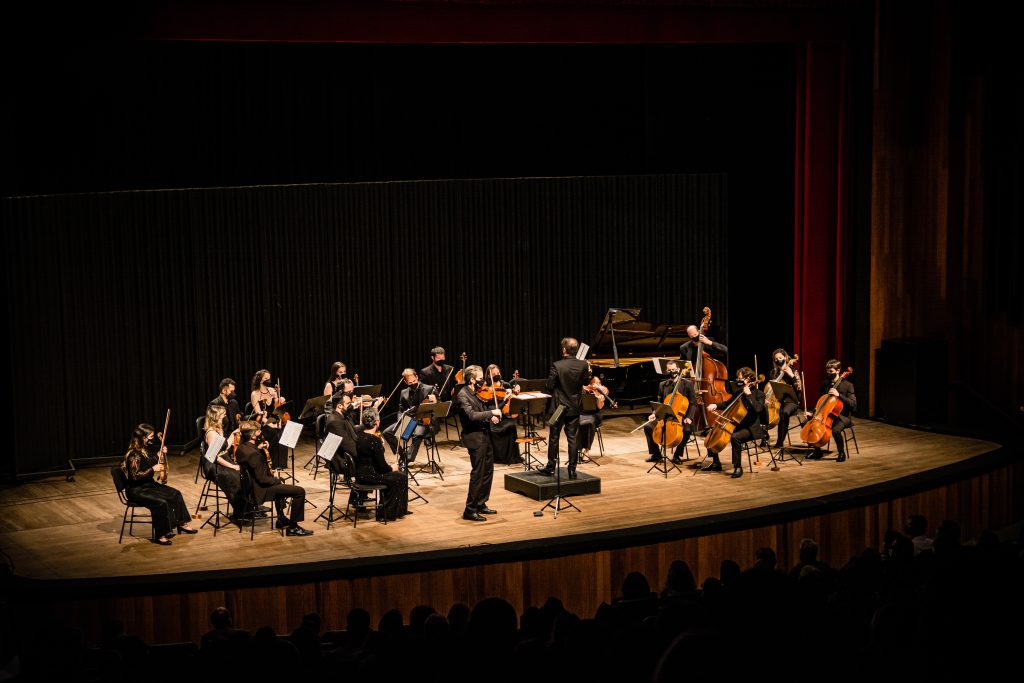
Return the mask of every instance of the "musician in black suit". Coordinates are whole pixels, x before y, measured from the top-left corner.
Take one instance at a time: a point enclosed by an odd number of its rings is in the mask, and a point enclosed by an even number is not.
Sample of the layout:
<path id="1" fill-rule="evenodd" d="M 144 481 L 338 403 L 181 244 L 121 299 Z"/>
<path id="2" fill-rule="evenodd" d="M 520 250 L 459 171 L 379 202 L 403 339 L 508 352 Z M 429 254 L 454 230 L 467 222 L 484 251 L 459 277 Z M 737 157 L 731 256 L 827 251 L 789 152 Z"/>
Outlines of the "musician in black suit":
<path id="1" fill-rule="evenodd" d="M 680 347 L 680 361 L 689 361 L 692 367 L 696 368 L 698 359 L 697 354 L 698 345 L 702 344 L 704 351 L 719 359 L 724 359 L 728 351 L 727 346 L 721 343 L 716 341 L 702 333 L 696 325 L 690 325 L 687 329 L 688 341 L 684 342 Z"/>
<path id="2" fill-rule="evenodd" d="M 438 392 L 441 396 L 447 396 L 452 387 L 452 382 L 451 378 L 454 374 L 454 370 L 453 366 L 445 364 L 446 356 L 444 347 L 436 346 L 431 351 L 431 364 L 420 370 L 419 375 L 420 381 L 426 385 L 439 387 Z"/>
<path id="3" fill-rule="evenodd" d="M 232 433 L 237 427 L 240 421 L 239 417 L 241 412 L 236 398 L 235 387 L 235 381 L 230 378 L 223 378 L 219 385 L 219 393 L 217 397 L 210 401 L 207 407 L 208 411 L 210 407 L 217 406 L 224 408 L 225 414 L 222 426 L 223 434 L 228 435 Z"/>
<path id="4" fill-rule="evenodd" d="M 731 436 L 730 442 L 732 449 L 733 478 L 742 477 L 742 451 L 744 442 L 763 439 L 764 432 L 761 423 L 761 416 L 764 409 L 764 394 L 756 385 L 756 375 L 750 367 L 742 367 L 737 372 L 737 379 L 734 384 L 737 395 L 732 399 L 742 401 L 746 409 L 746 415 L 736 426 Z M 717 453 L 709 451 L 712 458 L 712 463 L 704 467 L 703 471 L 721 471 L 722 467 Z M 714 411 L 721 407 L 710 403 L 707 410 Z"/>
<path id="5" fill-rule="evenodd" d="M 692 436 L 693 430 L 692 426 L 696 408 L 696 398 L 692 376 L 688 367 L 681 378 L 678 362 L 670 359 L 665 366 L 669 376 L 659 384 L 658 393 L 658 402 L 662 402 L 674 392 L 678 378 L 678 393 L 687 399 L 688 405 L 683 421 L 683 438 L 674 451 L 672 460 L 673 464 L 680 464 L 685 447 Z M 657 423 L 653 421 L 654 413 L 648 417 L 649 422 L 644 427 L 649 455 L 648 462 L 658 462 L 661 458 L 660 445 L 654 441 L 653 435 Z"/>
<path id="6" fill-rule="evenodd" d="M 497 513 L 486 505 L 491 489 L 493 474 L 494 456 L 490 438 L 490 426 L 499 423 L 501 419 L 500 409 L 489 408 L 477 397 L 476 390 L 483 377 L 483 369 L 477 365 L 467 366 L 464 374 L 465 384 L 460 387 L 455 399 L 462 428 L 463 443 L 469 451 L 472 468 L 466 504 L 462 519 L 473 521 L 485 521 L 484 515 Z"/>
<path id="7" fill-rule="evenodd" d="M 841 362 L 836 359 L 830 359 L 826 364 L 826 377 L 823 381 L 821 387 L 822 394 L 830 394 L 839 398 L 843 404 L 841 413 L 833 418 L 832 425 L 832 438 L 836 445 L 838 457 L 836 462 L 842 462 L 846 461 L 845 442 L 841 432 L 852 425 L 852 414 L 857 406 L 857 400 L 855 395 L 854 386 L 850 381 L 840 378 Z M 815 448 L 812 454 L 807 455 L 807 459 L 819 459 L 823 456 L 821 448 Z M 808 411 L 805 416 L 809 418 L 814 414 Z"/>
<path id="8" fill-rule="evenodd" d="M 354 427 L 350 419 L 350 414 L 352 410 L 352 398 L 347 395 L 342 395 L 334 410 L 325 420 L 325 426 L 326 432 L 341 437 L 340 451 L 349 454 L 354 460 L 356 457 L 356 443 L 357 435 Z M 338 474 L 342 474 L 344 470 L 344 459 L 337 454 L 329 462 L 330 469 Z"/>
<path id="9" fill-rule="evenodd" d="M 428 385 L 420 382 L 417 372 L 411 368 L 405 368 L 402 374 L 406 387 L 401 391 L 399 403 L 399 419 L 385 430 L 382 436 L 391 448 L 392 452 L 398 454 L 406 465 L 415 460 L 421 443 L 428 433 L 428 426 L 417 424 L 410 437 L 411 447 L 407 446 L 405 450 L 400 453 L 399 442 L 401 435 L 397 433 L 402 424 L 401 415 L 413 416 L 417 408 L 422 402 L 436 403 L 437 399 L 434 393 L 434 385 Z"/>
<path id="10" fill-rule="evenodd" d="M 314 533 L 301 527 L 298 523 L 304 520 L 305 498 L 305 491 L 302 487 L 284 484 L 277 478 L 272 475 L 266 454 L 257 448 L 255 444 L 259 428 L 255 422 L 244 422 L 241 428 L 241 441 L 236 452 L 237 463 L 246 471 L 251 480 L 257 504 L 261 505 L 269 499 L 273 499 L 278 515 L 277 528 L 285 528 L 287 536 L 308 536 Z M 292 498 L 289 517 L 286 522 L 284 515 L 284 498 Z"/>
<path id="11" fill-rule="evenodd" d="M 574 358 L 580 343 L 574 338 L 568 337 L 561 340 L 562 359 L 552 364 L 546 386 L 548 392 L 553 394 L 556 411 L 559 406 L 564 410 L 560 419 L 550 425 L 548 444 L 548 460 L 546 466 L 538 471 L 544 474 L 551 475 L 555 474 L 556 458 L 558 451 L 560 433 L 564 427 L 567 438 L 569 454 L 568 463 L 568 475 L 570 479 L 576 478 L 576 467 L 578 460 L 578 445 L 577 441 L 581 409 L 581 395 L 583 387 L 590 383 L 591 373 L 589 362 Z"/>

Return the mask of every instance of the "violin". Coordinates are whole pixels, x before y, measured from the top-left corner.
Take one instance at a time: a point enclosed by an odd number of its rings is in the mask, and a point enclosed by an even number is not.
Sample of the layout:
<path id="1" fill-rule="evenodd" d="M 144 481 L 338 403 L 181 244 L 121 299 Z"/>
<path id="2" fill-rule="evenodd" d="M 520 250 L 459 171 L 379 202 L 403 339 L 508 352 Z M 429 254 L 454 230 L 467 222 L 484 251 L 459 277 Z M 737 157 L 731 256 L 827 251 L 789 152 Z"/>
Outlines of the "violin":
<path id="1" fill-rule="evenodd" d="M 818 401 L 813 414 L 804 425 L 799 436 L 807 444 L 815 448 L 823 448 L 827 446 L 831 439 L 833 419 L 840 414 L 844 405 L 840 398 L 829 393 L 825 393 Z M 836 380 L 831 384 L 830 389 L 834 389 L 848 376 L 853 372 L 852 367 L 848 367 L 845 372 L 837 376 Z"/>
<path id="2" fill-rule="evenodd" d="M 456 372 L 455 379 L 457 385 L 465 385 L 464 373 L 466 366 L 467 356 L 466 352 L 462 352 L 459 357 L 462 362 L 462 368 Z"/>
<path id="3" fill-rule="evenodd" d="M 594 396 L 596 401 L 598 410 L 602 410 L 605 406 L 606 402 L 610 403 L 612 408 L 618 408 L 617 402 L 610 398 L 609 391 L 601 382 L 600 377 L 593 376 L 590 385 L 584 386 L 583 391 Z"/>
<path id="4" fill-rule="evenodd" d="M 160 450 L 158 455 L 159 463 L 163 465 L 163 469 L 158 475 L 157 480 L 162 484 L 166 484 L 168 479 L 168 468 L 166 456 L 164 450 L 171 411 L 169 408 L 166 412 L 164 430 L 158 435 L 160 438 Z"/>

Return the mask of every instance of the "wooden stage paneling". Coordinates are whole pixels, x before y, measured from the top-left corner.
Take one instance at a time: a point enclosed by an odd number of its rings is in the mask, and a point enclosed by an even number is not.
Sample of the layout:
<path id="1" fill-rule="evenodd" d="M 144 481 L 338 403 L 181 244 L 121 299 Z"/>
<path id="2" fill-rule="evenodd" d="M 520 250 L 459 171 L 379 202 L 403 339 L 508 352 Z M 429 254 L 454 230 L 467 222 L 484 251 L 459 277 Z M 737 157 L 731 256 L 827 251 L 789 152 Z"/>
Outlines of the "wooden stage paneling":
<path id="1" fill-rule="evenodd" d="M 733 559 L 748 566 L 757 546 L 775 547 L 783 566 L 794 563 L 801 537 L 817 538 L 825 560 L 837 566 L 849 559 L 851 548 L 877 547 L 886 528 L 900 528 L 907 515 L 920 511 L 934 521 L 958 519 L 968 535 L 1020 519 L 1022 467 L 1017 456 L 995 443 L 901 428 L 863 419 L 855 426 L 861 452 L 838 464 L 833 454 L 801 465 L 788 459 L 774 472 L 766 455 L 738 480 L 723 474 L 697 473 L 687 465 L 669 474 L 649 473 L 643 433 L 627 434 L 641 419 L 630 415 L 604 421 L 605 455 L 585 470 L 602 478 L 602 494 L 572 499 L 581 510 L 533 516 L 544 504 L 503 490 L 504 475 L 512 466 L 497 466 L 490 505 L 499 512 L 482 524 L 461 520 L 469 473 L 467 451 L 440 442 L 444 480 L 420 474 L 420 491 L 429 502 L 415 501 L 413 515 L 384 526 L 364 517 L 357 527 L 338 523 L 329 531 L 312 520 L 327 503 L 327 477 L 312 480 L 301 468 L 312 452 L 312 443 L 301 443 L 295 454 L 299 481 L 318 508 L 308 512 L 305 526 L 317 532 L 309 538 L 284 538 L 259 524 L 254 542 L 234 528 L 175 538 L 171 548 L 148 542 L 148 524 L 136 528 L 137 537 L 117 543 L 122 511 L 106 468 L 82 469 L 71 483 L 58 478 L 0 490 L 0 548 L 9 556 L 26 595 L 45 596 L 64 614 L 91 631 L 102 614 L 116 614 L 149 641 L 166 642 L 199 637 L 211 609 L 224 603 L 234 610 L 237 624 L 250 629 L 268 623 L 280 630 L 293 627 L 305 611 L 320 610 L 327 628 L 342 628 L 345 612 L 356 605 L 369 609 L 375 619 L 388 609 L 430 604 L 443 611 L 454 601 L 473 602 L 489 595 L 503 596 L 520 611 L 555 594 L 584 616 L 615 594 L 626 572 L 639 570 L 658 586 L 673 559 L 686 559 L 699 581 L 718 573 L 720 560 Z M 201 487 L 193 483 L 198 452 L 171 459 L 172 484 L 182 490 L 187 503 L 194 507 Z"/>

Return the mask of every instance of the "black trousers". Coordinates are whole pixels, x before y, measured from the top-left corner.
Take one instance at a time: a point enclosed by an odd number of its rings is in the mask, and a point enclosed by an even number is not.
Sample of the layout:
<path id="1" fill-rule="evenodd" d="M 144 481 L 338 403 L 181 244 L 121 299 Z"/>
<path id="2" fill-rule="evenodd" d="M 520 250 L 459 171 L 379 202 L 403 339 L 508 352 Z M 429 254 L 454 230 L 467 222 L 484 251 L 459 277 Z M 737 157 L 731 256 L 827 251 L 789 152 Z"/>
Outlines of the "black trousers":
<path id="1" fill-rule="evenodd" d="M 439 425 L 437 421 L 433 421 L 430 425 L 425 426 L 418 423 L 409 439 L 409 442 L 406 447 L 405 462 L 414 462 L 423 439 L 427 436 L 428 431 L 435 433 L 439 430 Z M 400 435 L 396 434 L 401 421 L 400 420 L 395 423 L 383 431 L 382 435 L 384 439 L 390 447 L 393 453 L 397 454 L 399 450 Z"/>
<path id="2" fill-rule="evenodd" d="M 596 435 L 597 429 L 602 423 L 603 419 L 600 413 L 589 413 L 587 414 L 581 414 L 579 424 L 578 443 L 579 449 L 591 449 Z"/>
<path id="3" fill-rule="evenodd" d="M 244 510 L 245 503 L 241 485 L 240 471 L 217 464 L 212 464 L 203 457 L 202 463 L 203 471 L 205 479 L 215 479 L 215 483 L 223 490 L 228 499 L 233 511 L 239 514 Z"/>
<path id="4" fill-rule="evenodd" d="M 765 432 L 760 425 L 753 426 L 755 427 L 739 429 L 733 432 L 730 441 L 732 452 L 732 463 L 734 468 L 742 468 L 742 464 L 743 444 L 749 441 L 763 438 Z M 714 463 L 720 462 L 717 454 L 712 453 Z"/>
<path id="5" fill-rule="evenodd" d="M 190 515 L 186 507 L 180 491 L 168 486 L 148 481 L 127 489 L 126 496 L 129 501 L 140 504 L 147 508 L 151 513 L 154 529 L 157 537 L 165 536 L 178 527 L 190 521 Z"/>
<path id="6" fill-rule="evenodd" d="M 286 497 L 292 499 L 288 520 L 289 525 L 293 525 L 304 520 L 305 500 L 305 491 L 302 487 L 286 484 L 277 484 L 266 489 L 264 501 L 273 498 L 276 509 L 279 525 L 285 519 L 284 510 Z"/>
<path id="7" fill-rule="evenodd" d="M 793 415 L 797 414 L 800 410 L 799 406 L 791 401 L 785 401 L 780 408 L 780 415 L 777 433 L 776 447 L 783 445 L 786 435 L 788 432 L 791 419 Z"/>
<path id="8" fill-rule="evenodd" d="M 567 439 L 568 449 L 568 467 L 573 468 L 577 467 L 578 457 L 578 440 L 580 425 L 580 415 L 575 415 L 565 416 L 558 422 L 550 425 L 548 444 L 548 453 L 547 468 L 555 469 L 559 446 L 560 435 L 564 428 Z"/>
<path id="9" fill-rule="evenodd" d="M 494 455 L 491 442 L 487 434 L 482 434 L 478 447 L 468 447 L 472 467 L 470 477 L 466 506 L 467 510 L 477 510 L 484 507 L 489 498 L 493 477 Z"/>
<path id="10" fill-rule="evenodd" d="M 645 424 L 644 429 L 649 455 L 653 457 L 660 457 L 661 453 L 661 448 L 660 444 L 656 443 L 653 437 L 653 433 L 655 429 L 656 423 Z M 684 453 L 686 445 L 693 436 L 692 425 L 685 425 L 682 440 L 675 448 L 673 455 L 673 459 L 681 459 Z"/>
<path id="11" fill-rule="evenodd" d="M 835 443 L 838 454 L 845 454 L 845 441 L 842 435 L 844 430 L 852 425 L 852 419 L 847 416 L 840 415 L 833 418 L 832 431 L 832 438 Z"/>

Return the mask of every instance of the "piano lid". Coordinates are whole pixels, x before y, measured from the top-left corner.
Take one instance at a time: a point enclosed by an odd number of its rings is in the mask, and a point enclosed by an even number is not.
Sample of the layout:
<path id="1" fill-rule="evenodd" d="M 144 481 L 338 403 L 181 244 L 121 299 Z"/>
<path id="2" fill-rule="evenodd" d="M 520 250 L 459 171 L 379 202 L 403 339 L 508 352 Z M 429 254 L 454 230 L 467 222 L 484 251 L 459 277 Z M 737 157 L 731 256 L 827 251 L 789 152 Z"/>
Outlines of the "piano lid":
<path id="1" fill-rule="evenodd" d="M 593 364 L 602 367 L 617 367 L 650 360 L 657 357 L 678 358 L 679 346 L 687 339 L 686 330 L 688 324 L 665 323 L 653 323 L 640 320 L 641 308 L 608 308 L 600 327 L 591 344 L 589 358 Z"/>

